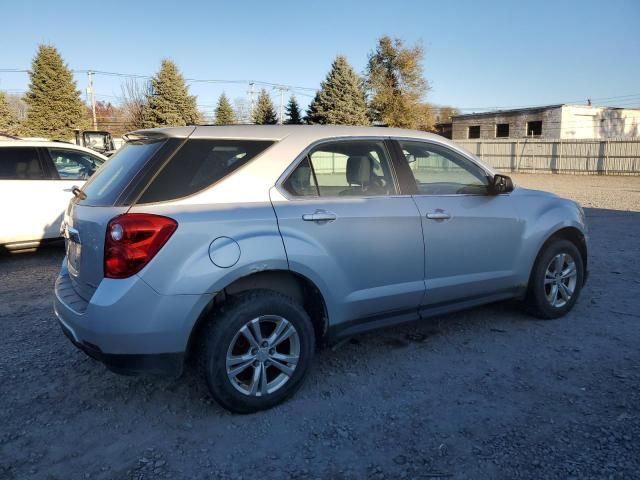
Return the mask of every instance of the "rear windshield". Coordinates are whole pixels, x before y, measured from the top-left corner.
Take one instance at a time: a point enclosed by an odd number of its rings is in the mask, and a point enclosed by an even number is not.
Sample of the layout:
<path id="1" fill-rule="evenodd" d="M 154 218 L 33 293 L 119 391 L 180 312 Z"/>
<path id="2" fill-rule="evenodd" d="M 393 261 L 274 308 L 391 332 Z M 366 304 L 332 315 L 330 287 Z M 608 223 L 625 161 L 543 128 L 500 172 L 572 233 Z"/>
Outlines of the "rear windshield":
<path id="1" fill-rule="evenodd" d="M 194 194 L 216 183 L 257 156 L 273 143 L 269 141 L 215 140 L 198 139 L 188 141 L 169 161 L 147 188 L 140 198 L 137 203 L 148 203 L 172 200 Z"/>
<path id="2" fill-rule="evenodd" d="M 122 147 L 107 161 L 101 167 L 84 186 L 83 191 L 87 197 L 80 203 L 95 206 L 102 206 L 113 205 L 126 186 L 136 174 L 163 145 L 164 141 L 154 142 L 129 142 Z"/>

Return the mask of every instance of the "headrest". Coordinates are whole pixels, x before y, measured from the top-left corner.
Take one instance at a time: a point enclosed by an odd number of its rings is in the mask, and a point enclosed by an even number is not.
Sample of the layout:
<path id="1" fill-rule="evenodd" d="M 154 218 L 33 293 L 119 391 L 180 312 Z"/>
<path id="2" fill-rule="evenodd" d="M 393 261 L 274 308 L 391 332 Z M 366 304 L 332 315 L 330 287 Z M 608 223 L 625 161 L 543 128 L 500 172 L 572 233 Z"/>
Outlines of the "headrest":
<path id="1" fill-rule="evenodd" d="M 28 176 L 29 178 L 34 179 L 43 178 L 42 170 L 37 159 L 32 159 L 29 163 L 28 172 Z"/>
<path id="2" fill-rule="evenodd" d="M 311 169 L 305 164 L 301 164 L 295 169 L 290 178 L 289 183 L 290 187 L 294 190 L 296 194 L 303 195 L 307 192 L 310 187 L 311 183 Z"/>
<path id="3" fill-rule="evenodd" d="M 369 184 L 371 179 L 371 164 L 370 159 L 366 156 L 352 156 L 347 159 L 347 182 L 351 185 L 356 185 L 365 186 Z"/>

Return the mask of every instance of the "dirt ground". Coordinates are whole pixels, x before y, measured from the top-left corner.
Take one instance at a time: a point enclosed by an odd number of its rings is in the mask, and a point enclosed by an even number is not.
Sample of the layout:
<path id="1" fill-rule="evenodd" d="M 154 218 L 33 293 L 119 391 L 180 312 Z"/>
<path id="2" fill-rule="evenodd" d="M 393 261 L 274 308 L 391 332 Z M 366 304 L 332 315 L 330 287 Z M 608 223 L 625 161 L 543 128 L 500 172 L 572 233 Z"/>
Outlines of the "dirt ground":
<path id="1" fill-rule="evenodd" d="M 180 380 L 117 376 L 75 349 L 62 334 L 52 312 L 52 288 L 63 254 L 60 248 L 0 258 L 0 479 L 135 479 L 170 478 L 205 479 L 348 479 L 373 478 L 533 479 L 638 478 L 640 460 L 640 177 L 610 177 L 519 175 L 513 177 L 519 185 L 550 190 L 581 201 L 586 208 L 590 230 L 590 278 L 574 310 L 562 320 L 542 321 L 525 316 L 513 302 L 501 303 L 402 327 L 360 336 L 338 349 L 318 352 L 307 382 L 292 400 L 270 411 L 248 416 L 231 415 L 209 399 L 201 380 L 189 371 Z"/>

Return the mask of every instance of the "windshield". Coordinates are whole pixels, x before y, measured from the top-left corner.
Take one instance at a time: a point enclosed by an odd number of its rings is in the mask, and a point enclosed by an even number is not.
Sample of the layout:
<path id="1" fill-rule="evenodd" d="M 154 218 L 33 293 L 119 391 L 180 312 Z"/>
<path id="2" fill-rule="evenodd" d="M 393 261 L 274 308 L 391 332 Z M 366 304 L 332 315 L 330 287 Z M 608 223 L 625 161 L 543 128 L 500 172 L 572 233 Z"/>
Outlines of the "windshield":
<path id="1" fill-rule="evenodd" d="M 107 161 L 103 165 L 82 189 L 87 197 L 80 203 L 93 206 L 104 206 L 113 205 L 126 186 L 147 162 L 163 145 L 165 141 L 157 141 L 153 142 L 133 142 L 127 143 L 112 157 Z"/>

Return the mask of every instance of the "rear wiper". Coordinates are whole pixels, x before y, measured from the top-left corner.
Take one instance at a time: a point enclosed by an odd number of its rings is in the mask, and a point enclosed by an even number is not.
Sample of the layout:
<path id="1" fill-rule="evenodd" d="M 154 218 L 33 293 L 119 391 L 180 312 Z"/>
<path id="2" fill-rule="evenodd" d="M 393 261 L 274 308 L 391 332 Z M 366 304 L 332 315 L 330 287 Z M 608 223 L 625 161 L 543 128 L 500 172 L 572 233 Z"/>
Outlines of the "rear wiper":
<path id="1" fill-rule="evenodd" d="M 81 199 L 79 200 L 83 200 L 87 198 L 87 196 L 79 187 L 74 185 L 75 186 L 72 186 L 70 190 L 74 195 L 75 197 Z"/>

